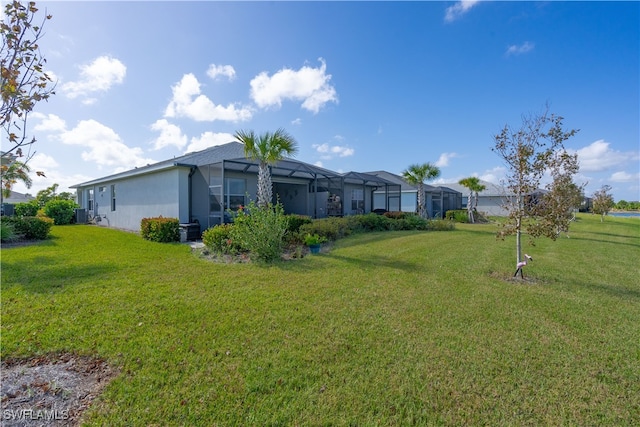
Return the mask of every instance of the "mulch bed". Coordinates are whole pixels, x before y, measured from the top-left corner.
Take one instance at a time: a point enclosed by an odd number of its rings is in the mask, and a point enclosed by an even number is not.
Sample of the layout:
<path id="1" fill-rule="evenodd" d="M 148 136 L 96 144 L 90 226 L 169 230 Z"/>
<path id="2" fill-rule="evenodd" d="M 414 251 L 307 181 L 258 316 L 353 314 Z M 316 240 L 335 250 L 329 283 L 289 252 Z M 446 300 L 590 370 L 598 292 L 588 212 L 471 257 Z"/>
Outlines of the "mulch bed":
<path id="1" fill-rule="evenodd" d="M 106 385 L 118 374 L 118 370 L 111 367 L 103 360 L 90 357 L 70 354 L 40 356 L 27 359 L 12 359 L 3 361 L 1 365 L 1 379 L 0 392 L 2 415 L 2 426 L 75 426 L 80 424 L 83 413 Z"/>

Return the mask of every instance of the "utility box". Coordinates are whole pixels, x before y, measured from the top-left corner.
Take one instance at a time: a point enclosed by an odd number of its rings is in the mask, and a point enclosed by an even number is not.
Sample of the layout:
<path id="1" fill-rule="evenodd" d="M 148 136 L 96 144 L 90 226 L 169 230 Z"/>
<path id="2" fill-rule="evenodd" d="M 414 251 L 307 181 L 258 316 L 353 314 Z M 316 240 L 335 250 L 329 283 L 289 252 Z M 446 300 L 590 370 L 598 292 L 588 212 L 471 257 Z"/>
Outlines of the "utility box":
<path id="1" fill-rule="evenodd" d="M 2 206 L 2 215 L 8 216 L 12 216 L 15 214 L 14 205 L 14 204 L 7 203 L 3 203 Z"/>
<path id="2" fill-rule="evenodd" d="M 181 242 L 183 238 L 184 239 L 190 241 L 197 240 L 201 238 L 200 225 L 199 223 L 182 223 L 179 224 L 181 236 Z"/>
<path id="3" fill-rule="evenodd" d="M 82 208 L 78 208 L 76 209 L 75 210 L 75 222 L 78 224 L 86 224 L 87 222 L 87 214 L 86 209 Z"/>

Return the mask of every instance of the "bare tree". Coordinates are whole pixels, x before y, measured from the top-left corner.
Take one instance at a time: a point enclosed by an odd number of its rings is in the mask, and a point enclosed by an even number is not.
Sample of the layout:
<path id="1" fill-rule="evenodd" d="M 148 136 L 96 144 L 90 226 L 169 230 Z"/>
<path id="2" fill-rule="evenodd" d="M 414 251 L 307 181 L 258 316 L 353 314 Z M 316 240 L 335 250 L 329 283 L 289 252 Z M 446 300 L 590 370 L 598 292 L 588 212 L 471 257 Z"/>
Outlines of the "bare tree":
<path id="1" fill-rule="evenodd" d="M 52 16 L 46 14 L 39 25 L 36 20 L 37 10 L 35 2 L 30 2 L 26 5 L 16 0 L 12 0 L 4 6 L 3 20 L 0 24 L 0 33 L 2 37 L 2 45 L 0 51 L 1 80 L 0 84 L 2 103 L 0 110 L 0 125 L 2 129 L 4 150 L 1 155 L 0 178 L 9 171 L 12 163 L 18 161 L 24 166 L 35 153 L 30 150 L 37 139 L 28 136 L 27 122 L 29 114 L 37 103 L 47 99 L 53 94 L 55 85 L 44 70 L 46 60 L 40 52 L 38 42 L 43 36 L 43 25 Z M 5 188 L 10 181 L 4 181 Z M 41 172 L 35 172 L 39 175 L 45 175 Z"/>
<path id="2" fill-rule="evenodd" d="M 528 233 L 532 243 L 535 237 L 543 235 L 556 239 L 557 235 L 548 231 L 556 221 L 549 219 L 558 214 L 557 208 L 550 205 L 548 210 L 539 209 L 537 205 L 543 199 L 539 189 L 541 180 L 548 169 L 552 169 L 558 156 L 568 162 L 571 156 L 565 155 L 564 142 L 575 134 L 577 130 L 564 131 L 562 117 L 550 114 L 546 110 L 543 114 L 523 116 L 521 128 L 513 128 L 507 124 L 494 138 L 495 144 L 492 150 L 501 157 L 507 168 L 504 184 L 506 192 L 503 205 L 508 213 L 507 219 L 501 226 L 497 236 L 503 238 L 508 235 L 516 235 L 516 264 L 523 262 L 521 236 L 523 231 Z M 578 171 L 567 166 L 564 173 L 570 177 Z"/>

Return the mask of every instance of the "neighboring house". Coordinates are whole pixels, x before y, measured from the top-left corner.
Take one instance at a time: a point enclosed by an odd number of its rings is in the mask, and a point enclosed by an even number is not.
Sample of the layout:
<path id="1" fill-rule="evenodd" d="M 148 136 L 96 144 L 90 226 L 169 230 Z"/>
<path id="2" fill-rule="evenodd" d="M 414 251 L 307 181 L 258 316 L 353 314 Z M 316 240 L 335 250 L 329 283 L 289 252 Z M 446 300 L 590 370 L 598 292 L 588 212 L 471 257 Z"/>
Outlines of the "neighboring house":
<path id="1" fill-rule="evenodd" d="M 2 197 L 2 200 L 0 212 L 1 215 L 14 215 L 14 210 L 15 204 L 21 203 L 25 203 L 29 202 L 35 198 L 29 195 L 24 194 L 16 192 L 11 190 L 9 197 Z"/>
<path id="2" fill-rule="evenodd" d="M 11 189 L 10 196 L 8 197 L 3 197 L 3 203 L 8 204 L 26 203 L 36 199 L 34 197 L 27 194 L 24 194 L 16 192 L 12 190 Z"/>
<path id="3" fill-rule="evenodd" d="M 181 223 L 199 223 L 200 231 L 230 220 L 228 210 L 234 211 L 256 199 L 258 162 L 245 158 L 243 145 L 235 141 L 168 160 L 71 186 L 77 191 L 79 205 L 87 210 L 88 216 L 102 225 L 131 230 L 139 230 L 141 218 L 158 216 L 178 218 Z M 399 186 L 380 177 L 354 172 L 342 174 L 291 159 L 285 159 L 271 166 L 274 198 L 282 204 L 285 212 L 306 215 L 316 218 L 372 212 L 373 208 L 374 191 L 383 192 L 383 204 L 388 207 L 390 195 L 399 192 Z"/>
<path id="4" fill-rule="evenodd" d="M 488 216 L 507 216 L 508 212 L 504 207 L 507 191 L 503 186 L 480 180 L 480 184 L 484 185 L 486 189 L 478 193 L 478 200 L 477 211 Z M 461 192 L 464 196 L 462 202 L 462 208 L 467 209 L 467 197 L 469 193 L 469 189 L 457 183 L 448 183 L 443 185 Z M 539 190 L 530 195 L 534 197 L 545 192 L 545 190 Z"/>
<path id="5" fill-rule="evenodd" d="M 427 213 L 430 218 L 443 218 L 447 210 L 461 209 L 462 195 L 459 190 L 453 189 L 448 186 L 435 186 L 423 184 L 425 195 L 425 201 Z M 379 177 L 396 184 L 400 186 L 400 192 L 396 194 L 392 194 L 390 204 L 392 208 L 387 210 L 410 212 L 417 212 L 417 199 L 418 187 L 407 183 L 401 176 L 385 171 L 374 171 L 367 174 Z M 379 197 L 379 202 L 374 200 L 374 209 L 383 208 L 382 204 L 385 200 L 386 195 L 382 192 L 375 192 L 374 198 Z"/>

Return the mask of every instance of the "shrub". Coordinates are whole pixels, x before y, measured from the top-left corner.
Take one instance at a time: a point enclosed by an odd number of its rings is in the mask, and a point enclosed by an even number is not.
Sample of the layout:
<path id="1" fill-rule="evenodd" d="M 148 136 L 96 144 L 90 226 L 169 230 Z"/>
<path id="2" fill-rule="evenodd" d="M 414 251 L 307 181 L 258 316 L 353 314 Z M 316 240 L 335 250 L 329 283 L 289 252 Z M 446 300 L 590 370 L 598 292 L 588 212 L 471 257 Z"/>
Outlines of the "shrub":
<path id="1" fill-rule="evenodd" d="M 448 210 L 445 214 L 445 219 L 450 220 L 461 223 L 467 223 L 468 221 L 468 214 L 467 210 Z"/>
<path id="2" fill-rule="evenodd" d="M 13 225 L 3 219 L 0 223 L 0 241 L 3 242 L 9 242 L 13 240 L 15 240 L 16 236 Z"/>
<path id="3" fill-rule="evenodd" d="M 217 225 L 204 231 L 202 235 L 202 239 L 205 246 L 215 253 L 220 254 L 236 254 L 242 250 L 232 237 L 232 232 L 233 224 L 223 224 L 221 225 Z"/>
<path id="4" fill-rule="evenodd" d="M 240 210 L 234 214 L 234 224 L 231 230 L 231 237 L 232 241 L 236 242 L 240 248 L 249 252 L 251 257 L 260 261 L 269 262 L 279 259 L 283 253 L 284 243 L 284 238 L 287 232 L 288 220 L 284 214 L 284 210 L 280 202 L 274 205 L 270 204 L 264 207 L 259 207 L 253 201 L 244 210 Z"/>
<path id="5" fill-rule="evenodd" d="M 16 216 L 36 216 L 39 208 L 37 201 L 33 200 L 33 201 L 21 203 L 16 204 L 14 208 L 14 212 Z"/>
<path id="6" fill-rule="evenodd" d="M 54 222 L 51 218 L 31 216 L 17 217 L 6 217 L 2 219 L 2 222 L 7 224 L 13 226 L 16 237 L 22 237 L 26 239 L 43 240 L 48 238 L 52 226 Z"/>
<path id="7" fill-rule="evenodd" d="M 437 219 L 438 220 L 429 220 L 428 223 L 427 230 L 434 231 L 450 231 L 455 230 L 455 225 L 454 221 Z"/>
<path id="8" fill-rule="evenodd" d="M 390 229 L 390 224 L 391 220 L 385 215 L 378 215 L 374 213 L 371 213 L 363 215 L 358 215 L 357 218 L 361 226 L 364 231 L 385 231 Z"/>
<path id="9" fill-rule="evenodd" d="M 167 218 L 160 216 L 161 217 L 145 218 L 141 219 L 141 234 L 143 238 L 152 241 L 164 243 L 171 242 L 176 242 L 180 240 L 179 220 L 176 218 Z"/>
<path id="10" fill-rule="evenodd" d="M 400 219 L 404 219 L 410 216 L 415 216 L 414 214 L 410 214 L 406 212 L 400 211 L 388 211 L 382 215 L 388 218 L 397 220 Z"/>
<path id="11" fill-rule="evenodd" d="M 428 230 L 429 221 L 415 214 L 406 214 L 404 218 L 399 219 L 390 221 L 391 230 Z"/>
<path id="12" fill-rule="evenodd" d="M 74 218 L 74 210 L 79 206 L 72 200 L 52 199 L 46 203 L 43 209 L 45 215 L 54 220 L 54 225 L 64 225 L 71 224 Z"/>
<path id="13" fill-rule="evenodd" d="M 308 216 L 295 214 L 286 215 L 288 223 L 287 224 L 287 232 L 292 234 L 297 233 L 302 225 L 311 223 L 314 221 Z"/>
<path id="14" fill-rule="evenodd" d="M 359 222 L 354 215 L 349 217 L 333 217 L 314 220 L 312 223 L 302 225 L 299 230 L 299 234 L 303 236 L 307 234 L 317 234 L 329 240 L 336 240 L 344 237 L 361 230 L 360 222 Z"/>

